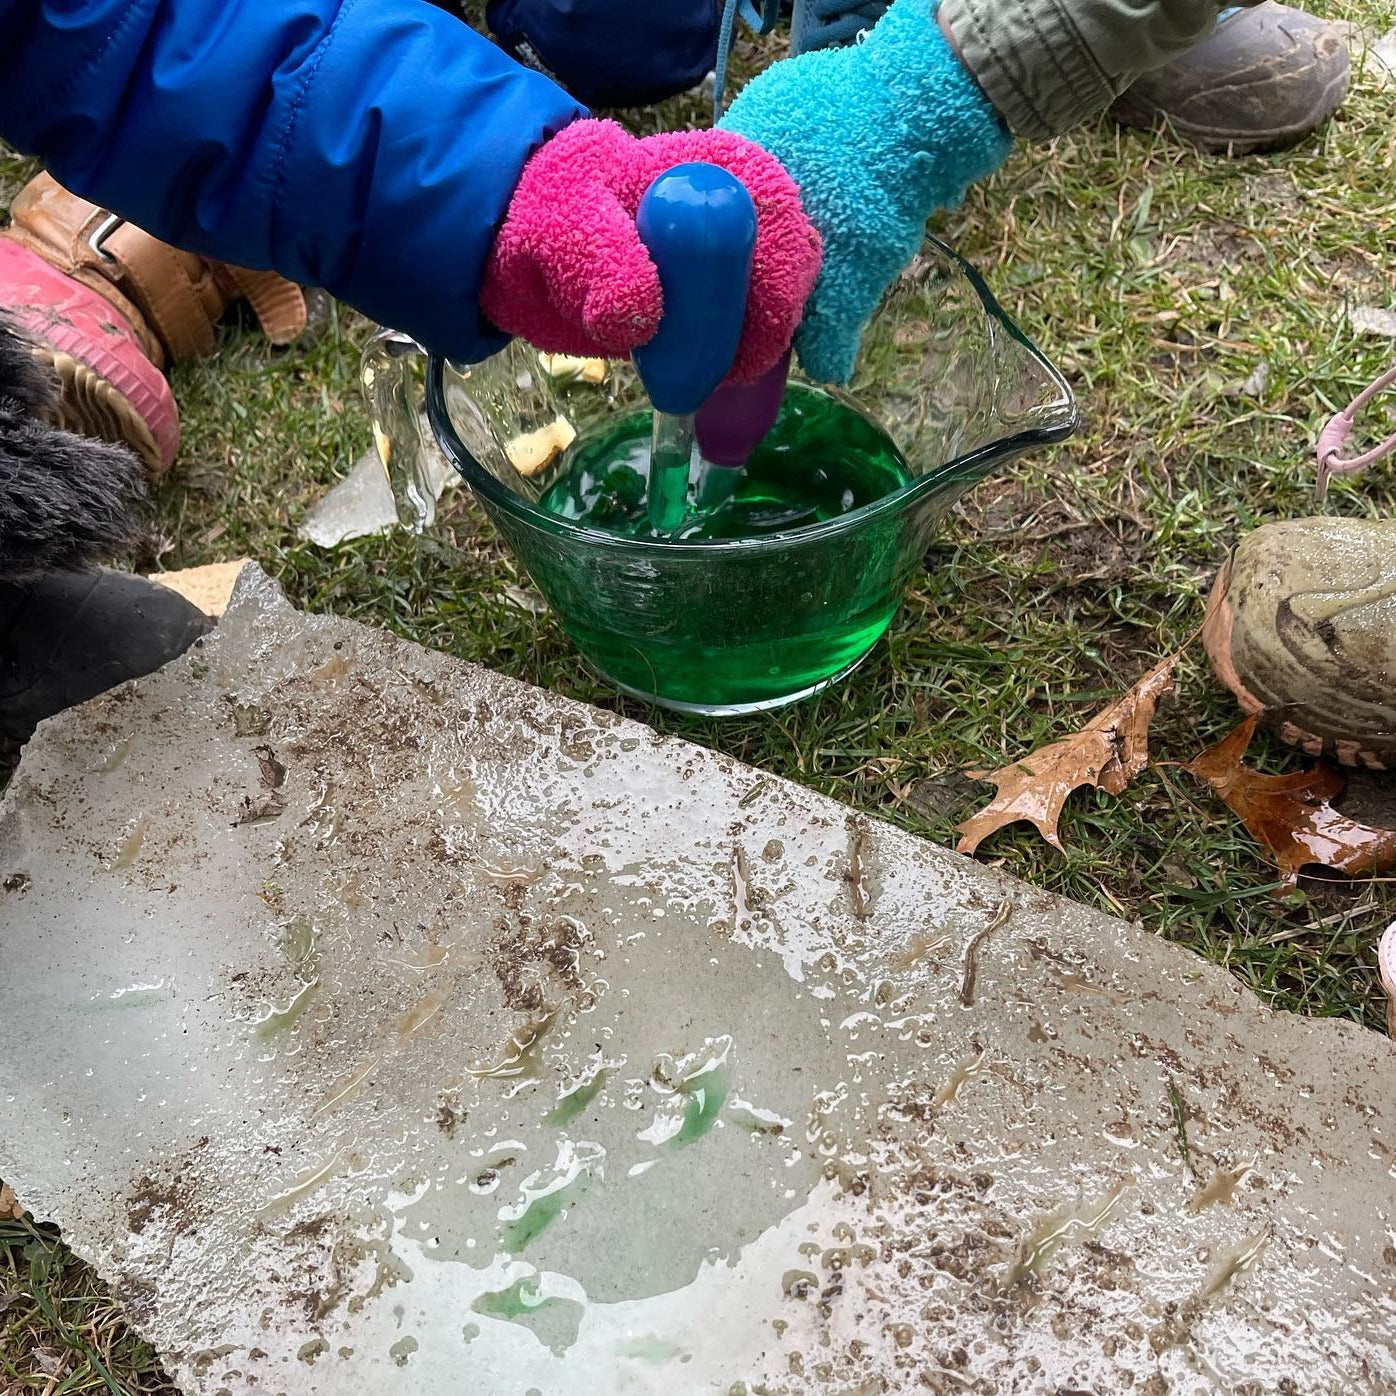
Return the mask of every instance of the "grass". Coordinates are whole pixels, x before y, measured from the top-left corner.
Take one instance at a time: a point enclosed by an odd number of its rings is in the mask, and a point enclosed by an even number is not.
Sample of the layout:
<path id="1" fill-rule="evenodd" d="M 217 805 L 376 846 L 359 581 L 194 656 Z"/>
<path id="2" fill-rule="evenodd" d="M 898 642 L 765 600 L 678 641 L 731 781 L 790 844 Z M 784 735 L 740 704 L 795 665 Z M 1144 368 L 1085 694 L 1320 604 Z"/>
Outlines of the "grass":
<path id="1" fill-rule="evenodd" d="M 62 1244 L 56 1228 L 36 1225 L 26 1220 L 0 1220 L 0 1391 L 6 1395 L 34 1392 L 49 1396 L 79 1396 L 83 1393 L 109 1393 L 120 1396 L 176 1396 L 178 1389 L 164 1374 L 152 1349 L 128 1328 L 118 1308 L 94 1273 Z"/>
<path id="2" fill-rule="evenodd" d="M 276 355 L 248 333 L 230 329 L 217 359 L 175 372 L 186 432 L 179 466 L 159 490 L 158 540 L 141 565 L 181 566 L 246 555 L 262 560 L 300 606 L 359 618 L 523 679 L 634 716 L 798 781 L 940 842 L 991 792 L 963 772 L 1013 759 L 1073 729 L 1197 628 L 1205 586 L 1230 544 L 1260 522 L 1314 512 L 1312 445 L 1321 422 L 1391 359 L 1392 342 L 1356 337 L 1345 320 L 1350 304 L 1393 304 L 1396 156 L 1389 92 L 1360 76 L 1341 116 L 1295 151 L 1261 159 L 1212 158 L 1106 123 L 1017 156 L 940 228 L 983 271 L 1012 314 L 1071 376 L 1087 418 L 1079 438 L 1055 453 L 1025 460 L 972 493 L 946 528 L 885 641 L 847 684 L 786 712 L 740 721 L 679 721 L 619 699 L 585 672 L 552 616 L 536 617 L 510 600 L 505 588 L 525 581 L 481 515 L 458 493 L 426 542 L 381 537 L 322 552 L 296 539 L 295 522 L 370 443 L 357 385 L 357 353 L 368 326 L 342 308 L 313 347 Z M 1190 651 L 1176 696 L 1155 722 L 1156 766 L 1122 797 L 1081 793 L 1068 804 L 1059 854 L 1023 825 L 993 837 L 980 853 L 1034 884 L 1129 917 L 1225 966 L 1272 1006 L 1380 1026 L 1382 998 L 1374 967 L 1375 936 L 1396 913 L 1392 883 L 1312 877 L 1286 898 L 1244 828 L 1176 766 L 1235 724 L 1233 703 Z M 158 1392 L 163 1379 L 87 1271 L 48 1234 L 0 1223 L 0 1390 Z M 1361 483 L 1338 482 L 1326 508 L 1351 517 L 1390 517 L 1396 504 L 1396 471 L 1379 469 Z M 1390 4 L 1336 0 L 1318 8 L 1381 33 L 1396 23 Z M 1259 743 L 1258 758 L 1277 767 L 1294 762 L 1281 747 Z M 0 160 L 0 202 L 25 169 Z M 66 1374 L 56 1384 L 37 1354 L 64 1354 Z"/>

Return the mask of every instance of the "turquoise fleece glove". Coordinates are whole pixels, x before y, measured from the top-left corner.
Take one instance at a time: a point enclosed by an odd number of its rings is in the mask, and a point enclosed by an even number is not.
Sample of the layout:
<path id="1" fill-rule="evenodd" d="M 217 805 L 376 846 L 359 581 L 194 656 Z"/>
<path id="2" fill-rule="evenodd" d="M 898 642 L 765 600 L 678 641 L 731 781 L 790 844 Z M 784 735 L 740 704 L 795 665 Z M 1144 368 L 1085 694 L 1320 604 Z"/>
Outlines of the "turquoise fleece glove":
<path id="1" fill-rule="evenodd" d="M 847 48 L 812 52 L 777 63 L 749 83 L 719 124 L 753 140 L 777 157 L 799 186 L 804 207 L 823 239 L 823 268 L 794 341 L 806 374 L 818 381 L 844 383 L 851 377 L 862 333 L 885 291 L 923 244 L 926 220 L 937 210 L 959 204 L 969 184 L 1000 167 L 1012 147 L 1012 136 L 937 26 L 938 0 L 897 0 L 863 40 Z"/>

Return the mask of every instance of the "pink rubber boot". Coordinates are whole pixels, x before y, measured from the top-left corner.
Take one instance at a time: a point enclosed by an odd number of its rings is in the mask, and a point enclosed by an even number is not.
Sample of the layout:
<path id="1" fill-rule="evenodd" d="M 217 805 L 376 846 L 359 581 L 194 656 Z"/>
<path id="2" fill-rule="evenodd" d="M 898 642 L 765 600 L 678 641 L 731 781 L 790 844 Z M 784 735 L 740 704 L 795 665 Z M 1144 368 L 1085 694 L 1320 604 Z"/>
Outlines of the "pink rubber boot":
<path id="1" fill-rule="evenodd" d="M 18 325 L 34 337 L 36 354 L 52 368 L 60 384 L 57 424 L 76 433 L 132 446 L 154 472 L 163 472 L 173 463 L 179 443 L 178 409 L 166 379 L 147 354 L 132 323 L 104 297 L 12 239 L 0 235 L 0 301 Z"/>
<path id="2" fill-rule="evenodd" d="M 237 268 L 179 250 L 64 188 L 43 172 L 23 187 L 11 206 L 11 225 L 0 233 L 0 303 L 38 343 L 37 353 L 52 365 L 61 386 L 59 424 L 79 433 L 132 446 L 156 473 L 170 467 L 180 441 L 177 409 L 163 372 L 171 363 L 214 352 L 217 342 L 215 327 L 231 303 L 245 298 L 272 344 L 288 344 L 307 327 L 307 303 L 301 288 L 271 272 Z"/>

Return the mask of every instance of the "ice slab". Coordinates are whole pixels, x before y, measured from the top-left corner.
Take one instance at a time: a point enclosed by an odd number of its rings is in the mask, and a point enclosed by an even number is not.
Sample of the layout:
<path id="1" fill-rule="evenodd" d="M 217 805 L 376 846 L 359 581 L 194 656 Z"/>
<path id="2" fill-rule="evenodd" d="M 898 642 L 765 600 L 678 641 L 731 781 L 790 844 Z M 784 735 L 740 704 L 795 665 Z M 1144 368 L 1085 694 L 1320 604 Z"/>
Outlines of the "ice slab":
<path id="1" fill-rule="evenodd" d="M 45 725 L 27 750 L 0 814 L 0 1175 L 98 1267 L 186 1390 L 202 1393 L 597 1393 L 1390 1392 L 1396 1384 L 1396 1048 L 1351 1025 L 1270 1014 L 1224 973 L 1140 930 L 1034 889 L 723 757 L 346 621 L 301 615 L 252 567 L 214 635 L 166 670 Z"/>
<path id="2" fill-rule="evenodd" d="M 328 549 L 350 539 L 387 532 L 398 525 L 397 509 L 387 477 L 376 448 L 371 447 L 355 464 L 348 474 L 310 507 L 296 532 L 317 546 Z M 459 482 L 459 476 L 440 452 L 432 450 L 427 457 L 428 486 L 438 501 L 445 491 Z M 422 439 L 431 439 L 428 431 Z"/>
<path id="3" fill-rule="evenodd" d="M 1358 67 L 1364 73 L 1375 78 L 1384 85 L 1389 85 L 1396 80 L 1396 30 L 1390 30 L 1378 36 L 1368 33 L 1358 36 L 1356 42 L 1350 41 L 1349 46 Z"/>

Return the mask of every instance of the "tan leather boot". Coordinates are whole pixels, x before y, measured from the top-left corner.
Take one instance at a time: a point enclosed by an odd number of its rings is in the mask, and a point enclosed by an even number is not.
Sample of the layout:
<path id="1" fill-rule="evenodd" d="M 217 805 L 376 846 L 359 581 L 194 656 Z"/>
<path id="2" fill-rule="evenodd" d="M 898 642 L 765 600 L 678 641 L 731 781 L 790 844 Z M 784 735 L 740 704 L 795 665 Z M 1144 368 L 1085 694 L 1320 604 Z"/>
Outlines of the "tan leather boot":
<path id="1" fill-rule="evenodd" d="M 1313 755 L 1326 755 L 1344 764 L 1383 769 L 1396 765 L 1396 522 L 1312 517 L 1262 526 L 1243 540 L 1216 580 L 1203 629 L 1204 642 L 1214 670 L 1248 714 L 1259 714 L 1286 741 Z"/>
<path id="2" fill-rule="evenodd" d="M 274 273 L 236 268 L 177 250 L 61 186 L 45 173 L 26 184 L 11 206 L 11 225 L 0 233 L 0 302 L 39 343 L 39 352 L 57 373 L 62 387 L 58 424 L 81 433 L 132 445 L 157 472 L 170 466 L 178 443 L 178 415 L 162 372 L 173 362 L 213 352 L 216 342 L 214 327 L 232 302 L 245 298 L 273 344 L 287 344 L 304 330 L 308 314 L 302 290 Z"/>

